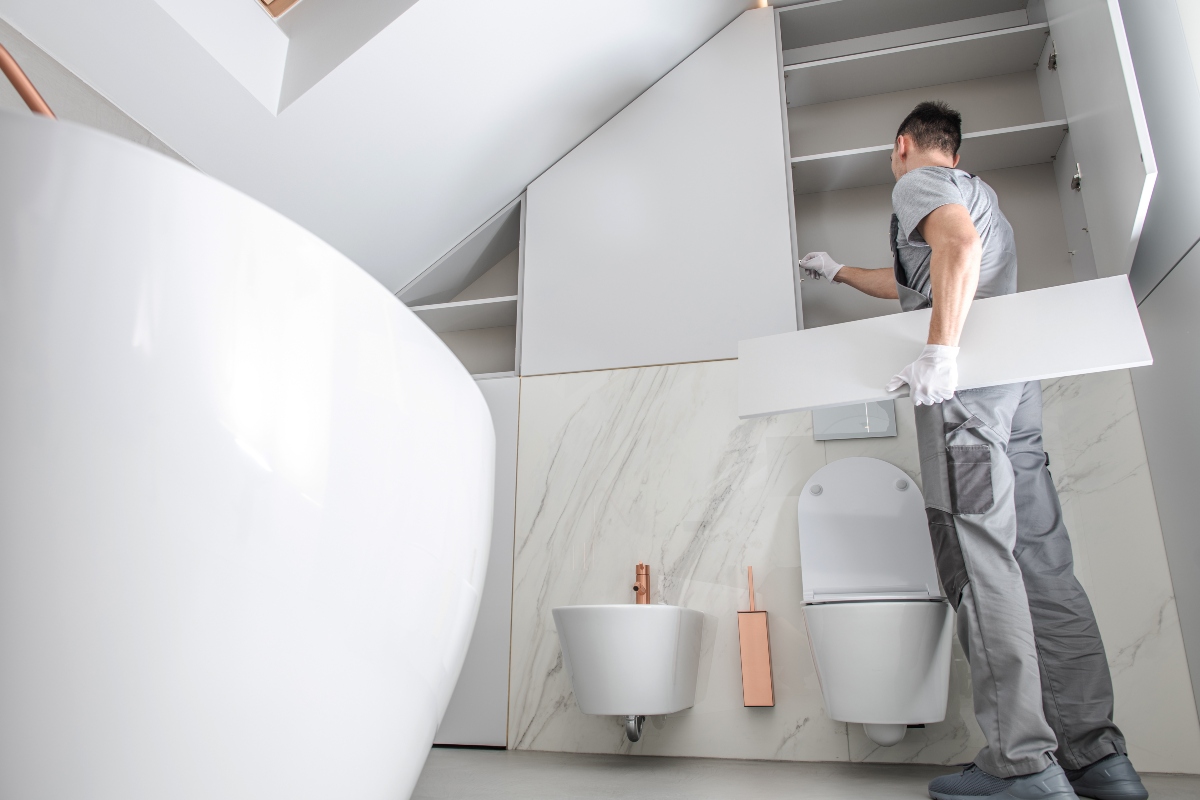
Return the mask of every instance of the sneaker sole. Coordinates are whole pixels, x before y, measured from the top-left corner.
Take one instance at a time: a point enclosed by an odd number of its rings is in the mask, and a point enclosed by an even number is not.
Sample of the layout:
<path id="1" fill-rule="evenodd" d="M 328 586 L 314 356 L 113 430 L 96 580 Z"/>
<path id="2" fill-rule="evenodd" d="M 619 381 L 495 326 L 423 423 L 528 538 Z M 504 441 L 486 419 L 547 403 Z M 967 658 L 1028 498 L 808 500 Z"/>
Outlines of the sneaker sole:
<path id="1" fill-rule="evenodd" d="M 1065 789 L 1049 791 L 1042 781 L 1038 784 L 1012 787 L 1000 793 L 988 796 L 951 794 L 929 790 L 929 795 L 932 800 L 1079 800 L 1076 791 Z M 1097 800 L 1126 800 L 1122 798 L 1097 798 Z"/>
<path id="2" fill-rule="evenodd" d="M 1082 790 L 1076 788 L 1076 793 L 1078 797 L 1094 800 L 1147 800 L 1149 796 L 1148 790 L 1139 782 L 1121 782 L 1107 786 L 1102 789 L 1094 789 L 1086 788 Z"/>

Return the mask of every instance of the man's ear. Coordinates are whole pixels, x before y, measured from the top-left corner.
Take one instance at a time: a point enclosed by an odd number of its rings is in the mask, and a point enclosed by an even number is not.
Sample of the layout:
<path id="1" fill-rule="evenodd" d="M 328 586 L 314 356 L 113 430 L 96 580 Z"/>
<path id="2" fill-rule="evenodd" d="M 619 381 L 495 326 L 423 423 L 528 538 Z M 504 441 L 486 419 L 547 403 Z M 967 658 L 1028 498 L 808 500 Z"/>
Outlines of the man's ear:
<path id="1" fill-rule="evenodd" d="M 897 155 L 901 158 L 907 157 L 908 151 L 908 144 L 904 135 L 898 135 L 896 139 L 895 147 Z"/>
<path id="2" fill-rule="evenodd" d="M 952 168 L 957 168 L 960 160 L 960 154 L 955 154 L 954 157 Z"/>

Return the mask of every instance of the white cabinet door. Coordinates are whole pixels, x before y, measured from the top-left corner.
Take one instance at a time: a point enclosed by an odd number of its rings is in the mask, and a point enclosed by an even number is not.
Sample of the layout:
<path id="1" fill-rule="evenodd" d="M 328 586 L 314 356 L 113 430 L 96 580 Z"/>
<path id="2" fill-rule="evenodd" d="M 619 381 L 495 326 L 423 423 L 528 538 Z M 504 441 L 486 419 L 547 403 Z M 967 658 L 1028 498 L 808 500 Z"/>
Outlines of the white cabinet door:
<path id="1" fill-rule="evenodd" d="M 492 415 L 496 441 L 496 458 L 493 530 L 490 553 L 481 603 L 470 645 L 452 697 L 435 738 L 437 744 L 506 746 L 507 740 L 508 675 L 510 646 L 518 410 L 519 400 L 519 377 L 477 380 Z"/>
<path id="2" fill-rule="evenodd" d="M 1046 5 L 1072 141 L 1081 173 L 1081 189 L 1099 277 L 1128 273 L 1138 244 L 1157 171 L 1119 7 L 1118 0 L 1047 0 Z"/>
<path id="3" fill-rule="evenodd" d="M 774 9 L 764 8 L 745 12 L 530 185 L 528 189 L 523 287 L 521 373 L 526 375 L 734 358 L 739 340 L 797 329 L 787 157 Z"/>

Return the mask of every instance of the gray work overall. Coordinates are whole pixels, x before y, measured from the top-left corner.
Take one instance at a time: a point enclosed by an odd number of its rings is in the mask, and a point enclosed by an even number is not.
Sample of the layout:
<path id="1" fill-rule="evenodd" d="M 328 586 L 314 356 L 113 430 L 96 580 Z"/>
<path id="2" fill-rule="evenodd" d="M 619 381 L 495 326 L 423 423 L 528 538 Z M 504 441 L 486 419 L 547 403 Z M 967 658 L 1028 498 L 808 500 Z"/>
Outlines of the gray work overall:
<path id="1" fill-rule="evenodd" d="M 944 403 L 915 407 L 919 453 L 930 532 L 943 589 L 957 612 L 958 636 L 970 664 L 975 714 L 987 742 L 974 761 L 984 771 L 1001 778 L 1034 773 L 1051 765 L 1051 753 L 1067 770 L 1086 766 L 1110 754 L 1126 752 L 1123 736 L 1112 720 L 1113 694 L 1107 659 L 1090 602 L 1073 573 L 1072 549 L 1042 443 L 1042 403 L 1040 382 L 963 390 Z M 892 215 L 891 242 L 899 300 L 904 311 L 930 307 L 931 298 L 910 287 L 897 250 L 898 218 Z"/>

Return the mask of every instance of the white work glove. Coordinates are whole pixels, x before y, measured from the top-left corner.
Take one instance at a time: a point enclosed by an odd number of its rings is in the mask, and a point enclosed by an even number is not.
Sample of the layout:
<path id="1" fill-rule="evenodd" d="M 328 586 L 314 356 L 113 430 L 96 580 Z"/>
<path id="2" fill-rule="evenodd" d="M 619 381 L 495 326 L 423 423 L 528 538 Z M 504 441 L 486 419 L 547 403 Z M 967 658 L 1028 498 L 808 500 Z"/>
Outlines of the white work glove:
<path id="1" fill-rule="evenodd" d="M 886 391 L 891 392 L 906 384 L 910 387 L 910 396 L 915 405 L 932 405 L 950 399 L 955 393 L 958 383 L 958 371 L 956 361 L 959 348 L 948 346 L 927 344 L 916 361 L 905 367 L 887 384 Z"/>
<path id="2" fill-rule="evenodd" d="M 845 265 L 835 262 L 828 253 L 821 251 L 810 253 L 800 259 L 799 264 L 808 276 L 818 280 L 824 278 L 832 283 L 836 274 Z"/>

